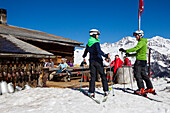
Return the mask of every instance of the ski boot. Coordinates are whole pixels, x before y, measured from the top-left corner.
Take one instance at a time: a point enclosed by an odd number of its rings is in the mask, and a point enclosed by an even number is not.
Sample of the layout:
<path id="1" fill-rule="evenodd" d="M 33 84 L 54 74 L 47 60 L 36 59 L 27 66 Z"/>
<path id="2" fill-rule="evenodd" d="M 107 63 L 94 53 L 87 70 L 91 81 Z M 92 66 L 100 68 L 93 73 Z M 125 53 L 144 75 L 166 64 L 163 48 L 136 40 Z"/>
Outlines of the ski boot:
<path id="1" fill-rule="evenodd" d="M 88 92 L 87 94 L 90 98 L 91 97 L 95 98 L 95 94 L 93 93 Z"/>
<path id="2" fill-rule="evenodd" d="M 69 82 L 71 81 L 69 76 L 67 79 L 68 83 Z"/>
<path id="3" fill-rule="evenodd" d="M 147 89 L 146 88 L 145 93 L 150 93 L 154 95 L 157 95 L 154 89 L 152 87 L 151 89 Z"/>
<path id="4" fill-rule="evenodd" d="M 144 96 L 146 95 L 144 88 L 140 89 L 139 91 L 139 89 L 134 92 L 136 94 Z"/>
<path id="5" fill-rule="evenodd" d="M 104 96 L 108 96 L 110 92 L 111 91 L 105 91 L 104 94 Z"/>
<path id="6" fill-rule="evenodd" d="M 68 73 L 67 80 L 69 83 L 71 81 L 70 76 L 71 76 L 70 73 Z"/>

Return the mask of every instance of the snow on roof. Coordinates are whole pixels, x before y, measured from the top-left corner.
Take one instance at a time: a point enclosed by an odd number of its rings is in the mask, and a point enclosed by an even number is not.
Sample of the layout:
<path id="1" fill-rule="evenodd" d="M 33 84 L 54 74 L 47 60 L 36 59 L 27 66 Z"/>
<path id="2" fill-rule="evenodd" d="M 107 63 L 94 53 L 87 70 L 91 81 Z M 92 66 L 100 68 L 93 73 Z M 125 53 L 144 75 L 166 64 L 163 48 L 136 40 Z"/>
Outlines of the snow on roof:
<path id="1" fill-rule="evenodd" d="M 19 53 L 28 54 L 32 53 L 30 54 L 45 55 L 54 55 L 51 53 L 46 51 L 39 48 L 35 46 L 30 44 L 18 39 L 15 37 L 11 35 L 8 35 L 0 34 L 0 50 L 1 52 L 14 53 Z"/>

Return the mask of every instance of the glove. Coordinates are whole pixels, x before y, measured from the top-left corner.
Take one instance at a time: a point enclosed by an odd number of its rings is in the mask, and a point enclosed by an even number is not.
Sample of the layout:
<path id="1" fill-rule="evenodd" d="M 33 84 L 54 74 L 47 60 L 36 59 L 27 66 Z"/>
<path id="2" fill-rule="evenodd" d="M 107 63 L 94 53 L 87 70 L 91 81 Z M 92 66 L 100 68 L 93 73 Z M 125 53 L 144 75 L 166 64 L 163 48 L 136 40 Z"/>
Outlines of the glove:
<path id="1" fill-rule="evenodd" d="M 127 58 L 128 57 L 131 55 L 128 53 L 125 54 Z"/>
<path id="2" fill-rule="evenodd" d="M 119 51 L 124 52 L 125 52 L 127 51 L 122 48 L 120 48 Z"/>

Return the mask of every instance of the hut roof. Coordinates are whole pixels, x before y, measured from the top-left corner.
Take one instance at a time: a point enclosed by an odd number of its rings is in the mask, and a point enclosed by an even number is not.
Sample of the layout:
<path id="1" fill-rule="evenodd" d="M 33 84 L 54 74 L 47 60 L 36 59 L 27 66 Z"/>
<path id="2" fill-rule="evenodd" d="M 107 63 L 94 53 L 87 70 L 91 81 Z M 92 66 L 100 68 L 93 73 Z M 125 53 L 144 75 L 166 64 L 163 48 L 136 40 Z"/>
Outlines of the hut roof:
<path id="1" fill-rule="evenodd" d="M 50 55 L 50 56 L 54 54 L 51 53 L 46 51 L 39 48 L 35 46 L 25 42 L 11 35 L 0 34 L 0 52 L 3 53 L 1 52 L 6 53 L 12 53 L 27 54 L 42 55 Z"/>
<path id="2" fill-rule="evenodd" d="M 0 24 L 0 34 L 9 34 L 15 36 L 20 39 L 29 40 L 31 40 L 43 42 L 51 42 L 60 44 L 65 45 L 70 45 L 79 46 L 83 44 L 83 43 L 69 39 L 54 35 L 53 35 L 39 31 L 27 29 L 13 26 L 9 25 L 6 25 Z"/>

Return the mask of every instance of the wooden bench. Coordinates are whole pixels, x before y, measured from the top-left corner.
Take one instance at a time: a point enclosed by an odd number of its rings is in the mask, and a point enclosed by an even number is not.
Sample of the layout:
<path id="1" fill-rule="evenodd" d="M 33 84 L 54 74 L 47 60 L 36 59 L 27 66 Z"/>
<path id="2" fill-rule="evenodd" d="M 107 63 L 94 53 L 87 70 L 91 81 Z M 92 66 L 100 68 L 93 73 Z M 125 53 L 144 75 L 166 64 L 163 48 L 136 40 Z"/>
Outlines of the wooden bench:
<path id="1" fill-rule="evenodd" d="M 56 71 L 52 72 L 49 76 L 50 79 L 48 80 L 52 80 L 54 78 L 60 78 L 62 82 L 63 81 L 66 82 L 67 80 L 68 72 L 66 73 L 56 73 Z M 83 71 L 83 81 L 85 81 L 85 82 L 89 80 L 90 78 L 89 79 L 90 75 L 90 71 Z M 74 79 L 74 78 L 80 76 L 78 75 L 82 75 L 82 71 L 73 71 L 75 72 L 71 72 L 72 77 L 71 75 L 71 80 Z M 78 77 L 81 78 L 81 77 L 82 76 Z"/>

